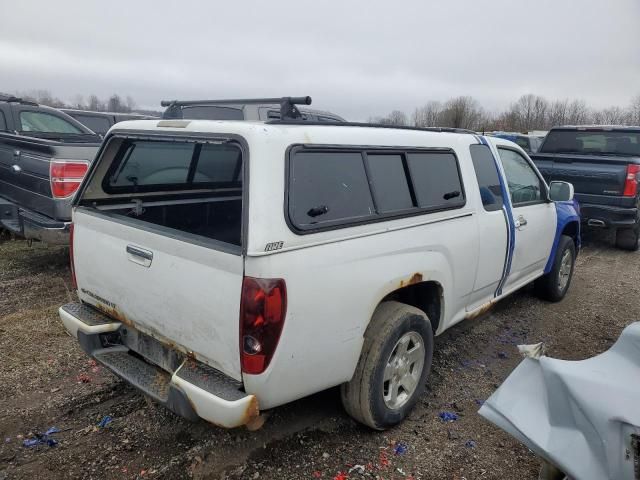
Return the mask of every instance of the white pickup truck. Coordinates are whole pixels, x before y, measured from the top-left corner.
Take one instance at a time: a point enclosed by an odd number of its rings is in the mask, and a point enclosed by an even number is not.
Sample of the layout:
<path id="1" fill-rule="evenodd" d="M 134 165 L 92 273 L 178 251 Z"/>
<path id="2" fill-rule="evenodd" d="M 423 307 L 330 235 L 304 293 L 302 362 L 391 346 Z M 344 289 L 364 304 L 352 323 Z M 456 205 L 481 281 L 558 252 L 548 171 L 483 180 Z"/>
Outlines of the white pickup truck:
<path id="1" fill-rule="evenodd" d="M 463 319 L 477 317 L 497 301 L 535 280 L 536 290 L 548 300 L 559 301 L 568 290 L 580 241 L 579 217 L 570 184 L 554 181 L 549 188 L 523 149 L 508 141 L 469 133 L 356 124 L 324 124 L 291 120 L 260 122 L 188 120 L 122 122 L 110 130 L 74 202 L 71 250 L 73 272 L 80 302 L 60 307 L 61 321 L 88 354 L 152 398 L 185 417 L 229 427 L 259 424 L 260 412 L 340 384 L 344 406 L 352 417 L 377 430 L 400 423 L 423 393 L 431 365 L 434 337 Z"/>

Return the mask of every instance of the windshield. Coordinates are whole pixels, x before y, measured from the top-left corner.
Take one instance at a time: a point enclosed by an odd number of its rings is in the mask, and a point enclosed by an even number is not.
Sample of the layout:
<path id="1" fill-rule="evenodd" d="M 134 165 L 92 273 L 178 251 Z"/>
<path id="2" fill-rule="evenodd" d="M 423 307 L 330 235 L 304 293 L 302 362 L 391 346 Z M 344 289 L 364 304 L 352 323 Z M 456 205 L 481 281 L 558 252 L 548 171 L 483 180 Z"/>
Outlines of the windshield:
<path id="1" fill-rule="evenodd" d="M 640 156 L 640 132 L 628 131 L 590 131 L 568 130 L 556 130 L 549 133 L 540 150 L 540 153 L 563 153 L 604 154 L 632 156 Z"/>

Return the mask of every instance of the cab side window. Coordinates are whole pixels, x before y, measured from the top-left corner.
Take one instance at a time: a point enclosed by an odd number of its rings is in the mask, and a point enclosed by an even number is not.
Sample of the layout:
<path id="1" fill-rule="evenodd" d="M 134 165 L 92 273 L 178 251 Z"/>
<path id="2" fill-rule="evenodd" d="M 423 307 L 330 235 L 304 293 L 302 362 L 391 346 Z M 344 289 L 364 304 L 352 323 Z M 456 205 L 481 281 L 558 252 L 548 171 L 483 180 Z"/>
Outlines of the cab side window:
<path id="1" fill-rule="evenodd" d="M 500 183 L 497 167 L 493 156 L 489 148 L 485 145 L 470 145 L 470 151 L 474 168 L 478 182 L 483 206 L 486 211 L 496 211 L 502 209 L 503 203 L 502 189 Z"/>
<path id="2" fill-rule="evenodd" d="M 68 134 L 80 134 L 85 133 L 71 123 L 60 117 L 45 112 L 29 111 L 21 111 L 20 116 L 21 130 L 25 132 L 57 133 Z"/>
<path id="3" fill-rule="evenodd" d="M 500 157 L 505 173 L 512 202 L 515 207 L 530 204 L 540 203 L 544 201 L 544 193 L 546 190 L 543 183 L 529 163 L 521 154 L 513 150 L 505 148 L 499 148 Z"/>

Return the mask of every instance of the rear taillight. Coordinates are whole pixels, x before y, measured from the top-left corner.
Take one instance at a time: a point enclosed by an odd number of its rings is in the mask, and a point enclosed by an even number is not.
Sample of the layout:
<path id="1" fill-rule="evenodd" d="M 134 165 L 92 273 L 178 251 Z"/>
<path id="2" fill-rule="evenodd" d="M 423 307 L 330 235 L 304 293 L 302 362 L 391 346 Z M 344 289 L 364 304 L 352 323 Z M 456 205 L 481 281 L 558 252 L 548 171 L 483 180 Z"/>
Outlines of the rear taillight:
<path id="1" fill-rule="evenodd" d="M 250 374 L 260 374 L 266 370 L 275 352 L 283 327 L 286 311 L 286 288 L 285 281 L 281 279 L 264 279 L 248 277 L 244 277 L 242 288 L 240 316 L 240 347 L 242 372 Z"/>
<path id="2" fill-rule="evenodd" d="M 638 183 L 640 175 L 640 165 L 632 164 L 627 165 L 627 170 L 625 182 L 623 196 L 636 196 L 638 189 Z"/>
<path id="3" fill-rule="evenodd" d="M 50 162 L 50 181 L 52 194 L 54 198 L 64 198 L 73 195 L 78 189 L 88 169 L 88 162 L 84 161 L 66 160 L 57 160 L 55 159 Z"/>
<path id="4" fill-rule="evenodd" d="M 74 251 L 73 247 L 74 239 L 74 226 L 71 222 L 69 230 L 69 248 L 70 264 L 71 276 L 72 286 L 74 290 L 77 290 L 77 284 L 75 272 L 74 259 Z"/>

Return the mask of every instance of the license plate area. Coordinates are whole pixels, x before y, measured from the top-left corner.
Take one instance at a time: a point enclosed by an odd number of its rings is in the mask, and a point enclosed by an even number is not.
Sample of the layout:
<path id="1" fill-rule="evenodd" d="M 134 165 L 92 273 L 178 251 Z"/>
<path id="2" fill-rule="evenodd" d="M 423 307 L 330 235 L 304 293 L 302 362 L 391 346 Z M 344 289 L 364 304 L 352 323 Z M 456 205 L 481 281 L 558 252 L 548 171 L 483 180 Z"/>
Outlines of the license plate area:
<path id="1" fill-rule="evenodd" d="M 122 326 L 118 331 L 121 343 L 132 351 L 151 363 L 170 373 L 174 373 L 184 361 L 186 356 L 178 351 L 148 335 L 128 326 Z"/>

